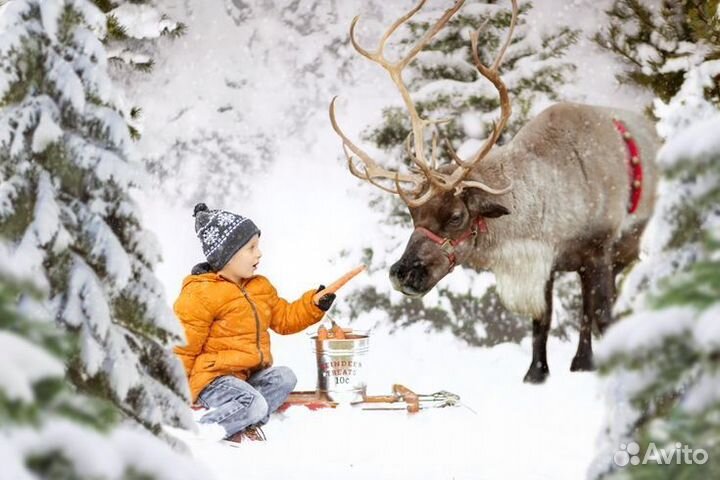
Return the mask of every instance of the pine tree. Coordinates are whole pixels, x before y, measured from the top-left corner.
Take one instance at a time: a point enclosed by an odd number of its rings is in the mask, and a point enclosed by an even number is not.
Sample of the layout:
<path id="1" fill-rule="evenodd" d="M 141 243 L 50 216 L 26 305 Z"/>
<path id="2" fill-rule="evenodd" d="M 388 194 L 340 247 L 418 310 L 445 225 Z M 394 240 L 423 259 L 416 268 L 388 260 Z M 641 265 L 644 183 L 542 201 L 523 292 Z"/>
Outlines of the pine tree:
<path id="1" fill-rule="evenodd" d="M 628 398 L 636 413 L 626 436 L 640 445 L 640 452 L 646 452 L 651 442 L 671 452 L 678 441 L 694 450 L 705 449 L 710 459 L 720 458 L 720 397 L 718 373 L 720 366 L 720 239 L 720 143 L 716 141 L 693 147 L 701 139 L 711 138 L 720 128 L 720 110 L 714 117 L 687 128 L 670 139 L 662 158 L 667 174 L 666 192 L 679 192 L 663 203 L 663 208 L 650 226 L 655 232 L 667 232 L 657 251 L 634 270 L 633 284 L 640 285 L 641 298 L 633 302 L 632 314 L 610 330 L 599 351 L 605 373 L 635 378 L 634 384 L 625 386 Z M 716 478 L 720 473 L 716 462 L 710 461 L 705 466 L 650 463 L 629 468 L 630 479 Z"/>
<path id="2" fill-rule="evenodd" d="M 21 279 L 22 260 L 11 257 L 6 245 L 0 241 L 0 332 L 3 360 L 3 375 L 0 384 L 0 423 L 4 425 L 38 425 L 49 415 L 64 417 L 97 429 L 104 429 L 113 423 L 116 417 L 114 409 L 104 404 L 102 400 L 78 402 L 69 396 L 64 377 L 65 367 L 63 361 L 73 351 L 73 339 L 69 333 L 61 331 L 51 318 L 42 302 L 43 291 L 30 281 Z"/>
<path id="3" fill-rule="evenodd" d="M 123 414 L 159 435 L 162 425 L 191 426 L 186 377 L 170 348 L 182 338 L 182 329 L 165 302 L 162 288 L 152 271 L 160 255 L 152 235 L 140 226 L 138 207 L 128 193 L 141 182 L 128 127 L 120 112 L 121 96 L 113 87 L 107 73 L 107 58 L 101 42 L 107 21 L 101 12 L 86 0 L 16 0 L 2 7 L 0 22 L 0 236 L 12 244 L 14 258 L 21 258 L 41 287 L 49 292 L 48 306 L 57 322 L 79 340 L 68 365 L 68 376 L 79 389 L 110 400 Z"/>
<path id="4" fill-rule="evenodd" d="M 640 461 L 653 445 L 673 454 L 677 444 L 706 452 L 710 460 L 702 465 L 671 462 L 660 464 L 656 461 L 620 468 L 608 463 L 613 454 L 607 452 L 596 460 L 596 474 L 603 477 L 648 479 L 677 478 L 693 479 L 716 478 L 720 473 L 714 458 L 720 458 L 720 399 L 718 371 L 720 364 L 720 331 L 717 320 L 720 316 L 720 146 L 716 132 L 720 129 L 720 60 L 708 46 L 715 41 L 715 33 L 709 30 L 697 35 L 698 5 L 684 1 L 673 20 L 676 31 L 685 33 L 676 39 L 686 52 L 694 51 L 675 72 L 679 75 L 680 84 L 662 75 L 670 70 L 659 67 L 657 71 L 628 79 L 653 89 L 656 95 L 670 97 L 655 99 L 654 113 L 659 120 L 658 127 L 666 142 L 658 157 L 663 173 L 658 203 L 644 240 L 645 257 L 631 271 L 624 283 L 617 309 L 626 317 L 610 329 L 597 351 L 602 370 L 616 382 L 615 403 L 610 414 L 608 449 L 619 449 L 621 444 L 638 443 Z M 680 65 L 669 56 L 657 64 Z M 625 19 L 630 25 L 638 21 L 634 13 Z"/>
<path id="5" fill-rule="evenodd" d="M 3 479 L 67 479 L 88 480 L 101 478 L 118 480 L 166 478 L 203 479 L 208 475 L 189 459 L 170 449 L 168 445 L 144 431 L 118 425 L 117 409 L 106 400 L 80 395 L 65 379 L 65 365 L 78 340 L 72 333 L 62 330 L 51 317 L 44 297 L 46 292 L 26 277 L 25 259 L 14 255 L 5 243 L 0 240 L 0 357 L 3 367 L 0 373 L 0 450 L 3 460 Z M 156 461 L 150 463 L 137 461 L 139 451 L 152 454 Z M 88 444 L 99 461 L 89 460 Z"/>
<path id="6" fill-rule="evenodd" d="M 183 23 L 175 21 L 161 11 L 153 0 L 131 0 L 127 1 L 93 0 L 93 3 L 106 15 L 106 30 L 102 40 L 106 50 L 111 78 L 117 82 L 132 83 L 133 79 L 132 72 L 148 73 L 152 71 L 158 51 L 158 41 L 163 38 L 176 39 L 185 33 L 186 27 Z M 142 107 L 128 105 L 123 107 L 122 113 L 130 128 L 131 137 L 135 140 L 139 140 L 142 129 Z"/>
<path id="7" fill-rule="evenodd" d="M 491 65 L 510 25 L 511 13 L 505 2 L 477 0 L 466 4 L 405 71 L 407 82 L 420 115 L 427 118 L 449 120 L 440 126 L 441 133 L 450 140 L 456 150 L 469 140 L 483 140 L 489 133 L 495 120 L 500 117 L 500 106 L 497 91 L 478 71 L 474 64 L 470 47 L 469 33 L 479 28 L 479 57 L 485 65 Z M 532 3 L 522 2 L 512 42 L 504 57 L 501 71 L 511 96 L 513 111 L 512 116 L 498 143 L 503 144 L 509 139 L 535 114 L 558 99 L 557 91 L 568 79 L 575 66 L 560 59 L 576 41 L 580 31 L 565 27 L 550 34 L 537 34 L 527 20 L 532 11 Z M 383 111 L 383 124 L 368 131 L 366 139 L 397 157 L 403 154 L 401 147 L 410 130 L 409 120 L 403 107 L 389 107 Z M 409 31 L 400 41 L 401 48 L 409 48 L 419 40 L 437 16 L 437 12 L 429 10 L 425 15 L 429 20 L 412 20 L 408 22 Z"/>
<path id="8" fill-rule="evenodd" d="M 161 12 L 156 2 L 149 0 L 114 1 L 110 0 L 93 0 L 94 4 L 107 16 L 106 34 L 103 40 L 108 52 L 108 61 L 118 67 L 127 66 L 143 72 L 149 72 L 153 68 L 157 40 L 162 37 L 177 38 L 184 34 L 186 27 L 183 23 L 172 20 L 168 15 Z"/>
<path id="9" fill-rule="evenodd" d="M 512 15 L 507 2 L 477 0 L 464 5 L 433 40 L 404 71 L 404 77 L 419 114 L 425 118 L 449 120 L 439 126 L 440 134 L 449 139 L 456 151 L 470 153 L 481 144 L 500 115 L 499 96 L 491 83 L 479 75 L 470 51 L 470 32 L 479 28 L 479 58 L 489 66 L 507 35 Z M 491 279 L 476 273 L 458 269 L 452 273 L 454 284 L 463 284 L 461 291 L 452 286 L 438 288 L 438 292 L 423 299 L 397 298 L 371 288 L 358 292 L 352 300 L 352 316 L 379 303 L 385 304 L 391 320 L 399 326 L 425 321 L 437 328 L 448 328 L 471 345 L 488 346 L 507 341 L 518 341 L 530 333 L 530 325 L 526 318 L 514 314 L 502 306 Z M 505 55 L 500 71 L 510 93 L 512 116 L 498 143 L 505 143 L 534 115 L 558 99 L 558 88 L 570 79 L 575 66 L 561 59 L 578 38 L 579 31 L 564 26 L 555 32 L 541 33 L 527 21 L 532 15 L 532 3 L 522 2 L 512 41 Z M 404 107 L 392 106 L 383 110 L 383 122 L 366 130 L 364 139 L 399 161 L 410 162 L 403 145 L 410 130 L 410 122 Z M 388 234 L 392 241 L 402 242 L 412 225 L 406 206 L 397 198 L 381 194 L 373 202 L 373 208 L 384 213 L 388 219 Z M 553 334 L 564 336 L 569 325 L 575 323 L 565 311 L 579 307 L 578 284 L 562 277 L 555 292 L 555 303 L 561 321 L 556 321 Z M 409 21 L 407 30 L 397 32 L 399 51 L 405 51 L 418 41 L 441 13 L 428 8 Z M 372 270 L 386 273 L 392 260 L 400 256 L 378 255 L 377 249 L 370 248 L 364 261 L 373 261 Z M 451 162 L 444 151 L 440 162 Z M 405 233 L 397 233 L 398 227 Z"/>
<path id="10" fill-rule="evenodd" d="M 357 65 L 346 53 L 348 22 L 359 10 L 377 12 L 379 0 L 367 0 L 359 4 L 342 0 L 296 0 L 285 2 L 261 0 L 224 1 L 225 12 L 234 25 L 235 50 L 243 53 L 231 61 L 232 65 L 220 71 L 207 72 L 213 95 L 196 98 L 197 90 L 187 90 L 187 80 L 170 69 L 154 72 L 154 81 L 162 82 L 162 89 L 177 89 L 189 95 L 167 109 L 174 128 L 155 128 L 145 161 L 163 194 L 190 209 L 199 202 L 223 206 L 229 199 L 240 203 L 255 193 L 257 175 L 268 170 L 280 157 L 304 158 L 324 132 L 320 126 L 325 124 L 328 99 L 343 86 L 358 81 L 353 70 Z M 234 28 L 224 23 L 223 12 L 217 12 L 218 21 L 224 30 Z M 195 11 L 194 20 L 200 22 L 208 21 Z M 193 4 L 185 3 L 188 14 L 196 10 Z M 229 52 L 221 50 L 213 56 L 225 57 Z M 179 62 L 188 63 L 184 52 L 179 57 Z M 178 58 L 169 57 L 167 61 L 172 65 Z M 198 63 L 210 67 L 203 59 Z"/>
<path id="11" fill-rule="evenodd" d="M 611 8 L 607 11 L 609 26 L 597 33 L 594 38 L 598 45 L 616 54 L 626 64 L 626 69 L 617 76 L 621 83 L 629 83 L 648 88 L 663 101 L 667 102 L 675 95 L 684 81 L 685 72 L 706 60 L 720 58 L 720 17 L 717 13 L 720 4 L 719 0 L 665 0 L 660 2 L 643 0 L 615 0 Z M 720 87 L 716 81 L 707 85 L 709 98 L 720 98 Z"/>
<path id="12" fill-rule="evenodd" d="M 43 478 L 67 478 L 70 472 L 77 478 L 90 478 L 81 474 L 74 465 L 56 451 L 53 445 L 44 445 L 37 434 L 35 439 L 29 428 L 39 431 L 50 422 L 66 422 L 85 434 L 95 429 L 107 428 L 114 420 L 114 409 L 104 407 L 99 403 L 69 395 L 64 376 L 63 355 L 70 351 L 71 340 L 69 335 L 60 331 L 50 318 L 38 318 L 30 317 L 22 311 L 44 312 L 37 299 L 40 295 L 38 289 L 26 281 L 22 282 L 5 271 L 0 271 L 0 344 L 3 372 L 0 376 L 0 445 L 5 463 L 4 472 L 8 478 L 26 478 L 33 474 Z M 5 265 L 10 262 L 6 247 L 0 243 L 0 257 Z M 15 440 L 22 437 L 25 448 L 18 448 Z M 25 453 L 31 446 L 34 453 Z M 71 435 L 68 442 L 75 440 Z"/>

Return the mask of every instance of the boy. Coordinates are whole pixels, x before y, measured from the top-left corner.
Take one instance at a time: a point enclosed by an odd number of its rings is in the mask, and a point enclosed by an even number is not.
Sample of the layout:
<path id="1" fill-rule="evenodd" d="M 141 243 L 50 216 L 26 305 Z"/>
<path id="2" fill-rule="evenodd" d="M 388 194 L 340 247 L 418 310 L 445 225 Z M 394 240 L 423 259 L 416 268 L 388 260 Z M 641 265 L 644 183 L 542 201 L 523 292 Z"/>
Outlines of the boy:
<path id="1" fill-rule="evenodd" d="M 174 349 L 184 365 L 189 381 L 192 401 L 210 410 L 200 419 L 200 423 L 217 423 L 226 429 L 226 440 L 238 442 L 243 438 L 264 441 L 264 436 L 258 427 L 268 421 L 269 415 L 283 403 L 296 384 L 295 374 L 288 367 L 273 367 L 268 328 L 280 334 L 296 333 L 319 321 L 335 299 L 335 294 L 324 295 L 315 305 L 313 297 L 318 290 L 309 290 L 297 301 L 290 303 L 279 297 L 267 278 L 254 274 L 262 255 L 259 246 L 260 229 L 249 219 L 226 211 L 212 210 L 202 203 L 195 206 L 194 212 L 196 233 L 200 239 L 207 262 L 194 266 L 191 275 L 184 279 L 182 290 L 173 308 L 185 328 L 187 345 Z"/>

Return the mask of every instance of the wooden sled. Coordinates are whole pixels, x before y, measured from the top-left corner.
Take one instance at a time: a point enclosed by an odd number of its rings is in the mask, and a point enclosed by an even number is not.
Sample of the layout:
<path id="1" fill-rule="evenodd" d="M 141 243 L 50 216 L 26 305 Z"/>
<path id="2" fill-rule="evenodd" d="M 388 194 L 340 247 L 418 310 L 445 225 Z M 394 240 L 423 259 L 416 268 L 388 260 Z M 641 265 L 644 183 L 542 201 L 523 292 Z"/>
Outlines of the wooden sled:
<path id="1" fill-rule="evenodd" d="M 448 391 L 440 391 L 430 394 L 418 394 L 403 385 L 395 384 L 392 388 L 392 394 L 386 395 L 366 396 L 363 401 L 350 404 L 351 406 L 365 410 L 404 410 L 410 413 L 416 413 L 423 409 L 448 407 L 461 405 L 459 396 Z M 287 400 L 278 410 L 282 412 L 293 406 L 303 406 L 311 410 L 317 410 L 325 408 L 335 408 L 339 404 L 333 401 L 324 393 L 317 391 L 296 391 L 291 393 Z"/>

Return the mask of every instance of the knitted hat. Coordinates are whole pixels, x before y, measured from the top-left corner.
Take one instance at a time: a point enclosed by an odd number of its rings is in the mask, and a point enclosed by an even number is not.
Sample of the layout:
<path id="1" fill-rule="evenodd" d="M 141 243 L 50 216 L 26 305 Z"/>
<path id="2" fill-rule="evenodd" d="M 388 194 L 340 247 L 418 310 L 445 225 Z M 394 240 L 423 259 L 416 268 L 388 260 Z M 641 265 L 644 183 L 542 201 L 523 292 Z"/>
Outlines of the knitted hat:
<path id="1" fill-rule="evenodd" d="M 251 240 L 254 235 L 261 233 L 257 226 L 248 218 L 224 210 L 211 210 L 203 203 L 199 203 L 194 207 L 195 227 L 196 233 L 202 244 L 203 252 L 213 270 L 219 271 L 228 263 L 235 253 Z"/>

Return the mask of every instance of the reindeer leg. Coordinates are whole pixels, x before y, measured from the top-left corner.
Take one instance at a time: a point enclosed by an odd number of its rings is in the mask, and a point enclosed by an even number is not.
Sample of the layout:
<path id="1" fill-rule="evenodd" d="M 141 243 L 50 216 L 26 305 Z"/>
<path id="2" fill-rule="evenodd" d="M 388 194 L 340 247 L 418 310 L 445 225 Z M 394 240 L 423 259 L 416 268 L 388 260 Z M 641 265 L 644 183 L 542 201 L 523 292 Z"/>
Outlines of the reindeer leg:
<path id="1" fill-rule="evenodd" d="M 549 369 L 547 361 L 547 341 L 551 323 L 552 308 L 553 275 L 552 274 L 545 287 L 545 297 L 546 307 L 543 315 L 539 318 L 533 318 L 533 348 L 532 361 L 523 381 L 526 383 L 532 383 L 536 384 L 543 383 L 549 374 Z"/>
<path id="2" fill-rule="evenodd" d="M 607 262 L 599 266 L 597 273 L 597 285 L 595 295 L 595 308 L 593 311 L 595 315 L 594 321 L 601 335 L 604 334 L 607 329 L 613 322 L 612 309 L 616 294 L 615 279 L 610 262 Z"/>
<path id="3" fill-rule="evenodd" d="M 594 303 L 589 297 L 592 295 L 593 283 L 594 280 L 588 271 L 586 267 L 580 269 L 579 273 L 581 281 L 581 285 L 583 298 L 583 311 L 581 320 L 577 351 L 571 363 L 570 371 L 589 371 L 594 370 L 592 347 L 592 329 L 593 317 L 592 310 Z"/>
<path id="4" fill-rule="evenodd" d="M 594 369 L 592 346 L 592 326 L 595 322 L 601 335 L 612 321 L 611 313 L 612 305 L 615 294 L 614 277 L 610 262 L 599 260 L 590 260 L 579 272 L 581 280 L 583 297 L 583 311 L 577 352 L 570 366 L 570 371 L 590 371 Z"/>

